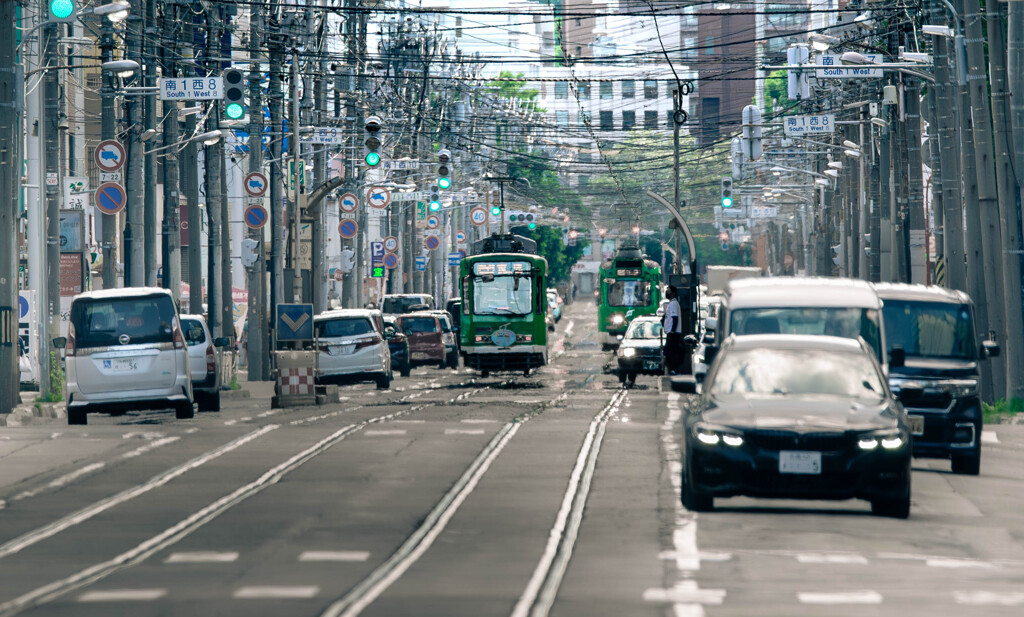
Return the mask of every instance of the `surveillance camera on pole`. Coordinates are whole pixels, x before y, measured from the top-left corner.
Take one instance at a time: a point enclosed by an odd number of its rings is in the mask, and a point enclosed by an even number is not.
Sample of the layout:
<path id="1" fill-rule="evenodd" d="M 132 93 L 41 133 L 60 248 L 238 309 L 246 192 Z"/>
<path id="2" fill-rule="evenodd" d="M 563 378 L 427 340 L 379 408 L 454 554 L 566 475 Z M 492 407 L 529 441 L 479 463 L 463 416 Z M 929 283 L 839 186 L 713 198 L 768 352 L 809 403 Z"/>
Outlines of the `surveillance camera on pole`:
<path id="1" fill-rule="evenodd" d="M 364 122 L 364 161 L 370 167 L 376 167 L 381 162 L 381 156 L 380 152 L 381 144 L 379 133 L 382 127 L 382 121 L 380 117 L 375 115 L 369 115 Z"/>
<path id="2" fill-rule="evenodd" d="M 788 93 L 788 98 L 792 100 L 807 100 L 810 96 L 809 71 L 802 69 L 789 69 L 787 77 Z M 809 61 L 809 47 L 805 44 L 797 44 L 787 48 L 787 62 L 790 66 L 807 64 Z"/>

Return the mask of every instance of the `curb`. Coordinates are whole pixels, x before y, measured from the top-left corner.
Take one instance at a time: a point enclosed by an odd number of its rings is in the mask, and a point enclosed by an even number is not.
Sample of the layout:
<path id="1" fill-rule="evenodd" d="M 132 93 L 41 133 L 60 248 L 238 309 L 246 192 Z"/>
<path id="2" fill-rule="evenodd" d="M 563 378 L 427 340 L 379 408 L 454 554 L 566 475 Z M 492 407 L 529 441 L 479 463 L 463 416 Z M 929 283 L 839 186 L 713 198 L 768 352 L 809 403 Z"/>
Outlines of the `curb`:
<path id="1" fill-rule="evenodd" d="M 66 405 L 62 402 L 56 403 L 39 403 L 27 405 L 25 404 L 17 406 L 10 414 L 0 416 L 0 426 L 9 427 L 17 427 L 38 424 L 45 424 L 49 420 L 61 419 L 66 417 Z"/>

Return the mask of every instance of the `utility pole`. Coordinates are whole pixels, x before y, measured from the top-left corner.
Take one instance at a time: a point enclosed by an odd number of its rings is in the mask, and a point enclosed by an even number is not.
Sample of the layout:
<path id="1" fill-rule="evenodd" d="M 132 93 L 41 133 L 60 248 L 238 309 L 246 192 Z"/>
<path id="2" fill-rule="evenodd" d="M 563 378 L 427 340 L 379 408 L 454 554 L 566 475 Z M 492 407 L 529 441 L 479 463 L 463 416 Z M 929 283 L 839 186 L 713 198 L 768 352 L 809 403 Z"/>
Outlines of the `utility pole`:
<path id="1" fill-rule="evenodd" d="M 906 223 L 908 227 L 908 241 L 905 253 L 909 265 L 908 281 L 915 284 L 924 284 L 926 280 L 926 266 L 927 246 L 926 239 L 921 147 L 921 92 L 920 81 L 915 78 L 910 78 L 906 87 L 906 120 L 904 124 L 907 144 L 908 194 Z"/>
<path id="2" fill-rule="evenodd" d="M 162 105 L 164 120 L 163 132 L 164 162 L 163 186 L 162 261 L 163 272 L 162 283 L 164 288 L 169 289 L 176 301 L 180 303 L 181 285 L 180 227 L 179 222 L 179 172 L 180 168 L 176 149 L 179 139 L 178 102 L 171 100 L 165 100 Z M 164 77 L 177 77 L 177 37 L 172 33 L 164 38 L 163 47 L 166 51 L 163 63 Z M 161 32 L 167 32 L 172 24 L 177 25 L 177 5 L 173 3 L 165 4 Z M 197 313 L 202 312 L 190 304 L 190 311 Z M 147 224 L 147 235 L 149 226 L 155 228 L 155 224 Z M 155 192 L 151 187 L 146 194 Z M 198 230 L 194 230 L 190 233 L 198 234 Z M 149 254 L 153 249 L 146 249 Z"/>
<path id="3" fill-rule="evenodd" d="M 145 221 L 145 207 L 143 195 L 143 187 L 146 182 L 155 183 L 155 178 L 143 178 L 144 170 L 143 144 L 139 138 L 141 125 L 140 102 L 136 96 L 124 96 L 125 118 L 124 145 L 127 152 L 126 173 L 126 187 L 127 205 L 124 211 L 126 215 L 126 222 L 124 234 L 124 247 L 125 285 L 131 287 L 143 286 L 145 282 L 145 229 L 148 224 L 156 222 Z M 142 13 L 142 0 L 131 0 L 130 16 L 126 20 L 125 35 L 125 59 L 135 60 L 142 67 L 143 59 L 141 55 L 143 18 Z"/>
<path id="4" fill-rule="evenodd" d="M 100 214 L 102 225 L 102 285 L 104 289 L 116 288 L 116 239 L 118 219 L 117 215 Z M 114 95 L 115 77 L 111 72 L 102 72 L 101 77 L 101 140 L 115 139 Z M 104 18 L 101 30 L 101 62 L 112 61 L 114 44 L 112 23 Z M 45 15 L 47 9 L 45 0 L 41 0 L 41 15 Z"/>
<path id="5" fill-rule="evenodd" d="M 0 2 L 0 414 L 9 414 L 20 402 L 19 388 L 18 339 L 19 300 L 18 295 L 18 224 L 20 197 L 21 158 L 18 145 L 22 139 L 21 115 L 23 111 L 20 98 L 24 77 L 23 68 L 16 64 L 16 4 L 12 2 Z M 40 366 L 47 366 L 40 350 Z"/>
<path id="6" fill-rule="evenodd" d="M 269 21 L 267 34 L 269 51 L 269 78 L 268 101 L 271 129 L 270 154 L 271 158 L 270 193 L 271 256 L 270 261 L 270 314 L 273 315 L 278 304 L 284 302 L 283 288 L 284 276 L 284 232 L 285 226 L 283 196 L 284 192 L 283 170 L 282 166 L 283 112 L 282 75 L 284 61 L 281 28 L 282 24 L 281 5 L 275 0 L 271 6 L 271 17 Z"/>
<path id="7" fill-rule="evenodd" d="M 303 302 L 303 286 L 301 262 L 301 211 L 299 200 L 302 189 L 301 179 L 304 175 L 303 171 L 304 163 L 301 157 L 299 100 L 300 84 L 300 59 L 297 47 L 292 53 L 291 80 L 291 113 L 289 119 L 291 133 L 289 137 L 291 149 L 292 176 L 291 180 L 293 188 L 292 197 L 290 205 L 292 218 L 292 253 L 291 262 L 293 278 L 293 291 L 292 302 L 299 303 Z"/>
<path id="8" fill-rule="evenodd" d="M 246 342 L 248 375 L 248 381 L 258 381 L 269 379 L 269 367 L 266 357 L 266 292 L 265 288 L 266 272 L 264 230 L 249 229 L 248 237 L 256 242 L 257 260 L 248 273 L 248 329 Z M 262 3 L 254 3 L 250 9 L 250 32 L 249 41 L 250 51 L 249 94 L 249 172 L 263 172 L 262 146 L 263 116 L 262 90 L 260 84 L 262 76 L 262 67 L 259 42 L 262 37 L 264 10 Z"/>
<path id="9" fill-rule="evenodd" d="M 60 244 L 59 219 L 61 202 L 59 152 L 59 70 L 51 69 L 44 72 L 42 101 L 44 110 L 41 121 L 44 148 L 43 167 L 46 176 L 55 175 L 59 181 L 51 185 L 48 181 L 44 191 L 41 187 L 40 194 L 45 196 L 46 211 L 46 258 L 47 266 L 46 277 L 49 324 L 47 336 L 39 351 L 40 371 L 50 372 L 60 367 L 54 365 L 60 360 L 50 353 L 50 341 L 60 335 Z M 56 67 L 59 63 L 57 50 L 59 27 L 55 22 L 43 27 L 43 67 Z M 42 15 L 47 14 L 44 8 Z"/>
<path id="10" fill-rule="evenodd" d="M 942 192 L 943 224 L 942 228 L 945 271 L 945 284 L 946 288 L 968 291 L 964 246 L 964 230 L 961 224 L 963 213 L 961 182 L 962 172 L 957 152 L 960 147 L 958 115 L 964 111 L 958 108 L 959 99 L 954 85 L 949 46 L 947 37 L 938 37 L 935 46 L 935 59 L 936 95 L 935 116 L 940 154 L 940 171 Z"/>
<path id="11" fill-rule="evenodd" d="M 315 315 L 327 309 L 327 283 L 325 221 L 325 198 L 313 207 L 309 207 L 312 218 L 311 277 L 312 301 Z M 328 74 L 328 68 L 324 56 L 326 41 L 326 15 L 322 15 L 315 33 L 312 48 L 318 52 L 314 65 L 311 59 L 310 64 L 318 69 L 312 72 L 314 105 L 314 126 L 324 126 L 326 118 L 326 82 L 324 76 Z M 323 146 L 316 148 L 313 158 L 313 176 L 318 184 L 326 182 L 328 178 L 326 153 Z M 307 7 L 307 19 L 310 12 Z"/>
<path id="12" fill-rule="evenodd" d="M 222 192 L 223 154 L 221 142 L 219 141 L 206 147 L 205 153 L 207 210 L 209 225 L 207 268 L 207 310 L 209 325 L 214 337 L 226 336 L 222 320 L 222 301 L 227 301 L 222 297 L 222 270 L 220 266 L 222 234 L 221 229 L 224 197 Z M 207 68 L 211 73 L 219 73 L 220 63 L 219 59 L 223 22 L 215 4 L 207 14 L 207 40 L 206 44 Z M 220 105 L 215 99 L 211 104 L 207 125 L 209 131 L 217 130 L 219 126 Z"/>
<path id="13" fill-rule="evenodd" d="M 157 235 L 156 223 L 157 217 L 156 192 L 151 180 L 157 177 L 156 154 L 146 153 L 144 160 L 144 175 L 148 182 L 144 192 L 144 216 L 146 223 L 144 231 L 145 285 L 156 286 L 157 262 Z M 158 27 L 156 8 L 157 2 L 153 0 L 146 0 L 145 5 L 145 18 L 143 32 L 144 86 L 151 87 L 156 86 L 156 45 L 157 35 L 166 32 L 166 28 Z M 147 132 L 156 128 L 156 97 L 147 95 L 143 97 L 143 108 L 144 128 Z M 180 283 L 174 289 L 175 298 L 180 299 Z M 176 114 L 167 121 L 177 123 Z M 165 264 L 164 280 L 168 278 Z M 180 258 L 178 259 L 179 279 L 180 277 Z M 178 20 L 170 22 L 177 27 Z M 177 40 L 172 36 L 169 44 Z M 171 5 L 166 7 L 170 10 L 174 10 Z M 161 44 L 166 40 L 161 37 Z"/>

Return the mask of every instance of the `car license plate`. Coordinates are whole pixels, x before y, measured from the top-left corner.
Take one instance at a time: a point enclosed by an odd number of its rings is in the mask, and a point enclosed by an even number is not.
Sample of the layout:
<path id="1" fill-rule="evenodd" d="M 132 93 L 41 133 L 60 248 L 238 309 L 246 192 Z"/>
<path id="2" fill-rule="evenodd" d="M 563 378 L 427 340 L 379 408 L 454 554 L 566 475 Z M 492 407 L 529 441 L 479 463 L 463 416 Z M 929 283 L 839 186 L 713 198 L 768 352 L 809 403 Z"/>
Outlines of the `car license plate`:
<path id="1" fill-rule="evenodd" d="M 917 415 L 908 415 L 908 422 L 912 435 L 923 435 L 924 431 L 924 417 Z"/>
<path id="2" fill-rule="evenodd" d="M 643 366 L 644 370 L 656 370 L 660 368 L 660 361 L 648 360 L 643 362 Z"/>
<path id="3" fill-rule="evenodd" d="M 334 356 L 351 354 L 355 350 L 355 345 L 347 344 L 349 345 L 334 345 L 328 346 L 328 351 L 330 355 Z"/>
<path id="4" fill-rule="evenodd" d="M 413 360 L 424 360 L 428 359 L 429 355 L 427 353 L 421 352 L 415 352 L 417 353 L 412 353 L 411 356 Z"/>
<path id="5" fill-rule="evenodd" d="M 117 372 L 132 372 L 138 370 L 138 360 L 135 358 L 120 358 L 122 359 L 103 360 L 103 368 L 109 370 Z"/>
<path id="6" fill-rule="evenodd" d="M 821 452 L 813 451 L 780 451 L 779 460 L 779 472 L 783 474 L 821 474 Z"/>

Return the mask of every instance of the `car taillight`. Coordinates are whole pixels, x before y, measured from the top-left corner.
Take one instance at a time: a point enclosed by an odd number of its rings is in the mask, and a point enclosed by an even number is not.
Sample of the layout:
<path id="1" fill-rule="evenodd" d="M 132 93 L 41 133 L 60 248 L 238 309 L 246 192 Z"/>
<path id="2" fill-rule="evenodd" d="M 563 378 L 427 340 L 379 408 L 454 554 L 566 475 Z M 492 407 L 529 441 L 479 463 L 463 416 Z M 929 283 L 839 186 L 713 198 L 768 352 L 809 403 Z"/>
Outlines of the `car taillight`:
<path id="1" fill-rule="evenodd" d="M 185 343 L 182 331 L 178 319 L 175 317 L 173 321 L 172 330 L 173 328 L 173 347 L 176 349 L 185 349 Z"/>
<path id="2" fill-rule="evenodd" d="M 215 373 L 216 369 L 216 364 L 213 345 L 208 345 L 206 351 L 206 356 L 207 374 Z"/>
<path id="3" fill-rule="evenodd" d="M 380 338 L 373 337 L 369 338 L 358 339 L 354 341 L 356 350 L 371 346 L 380 342 Z"/>
<path id="4" fill-rule="evenodd" d="M 75 328 L 72 322 L 69 326 L 67 340 L 65 348 L 65 356 L 75 356 Z"/>

